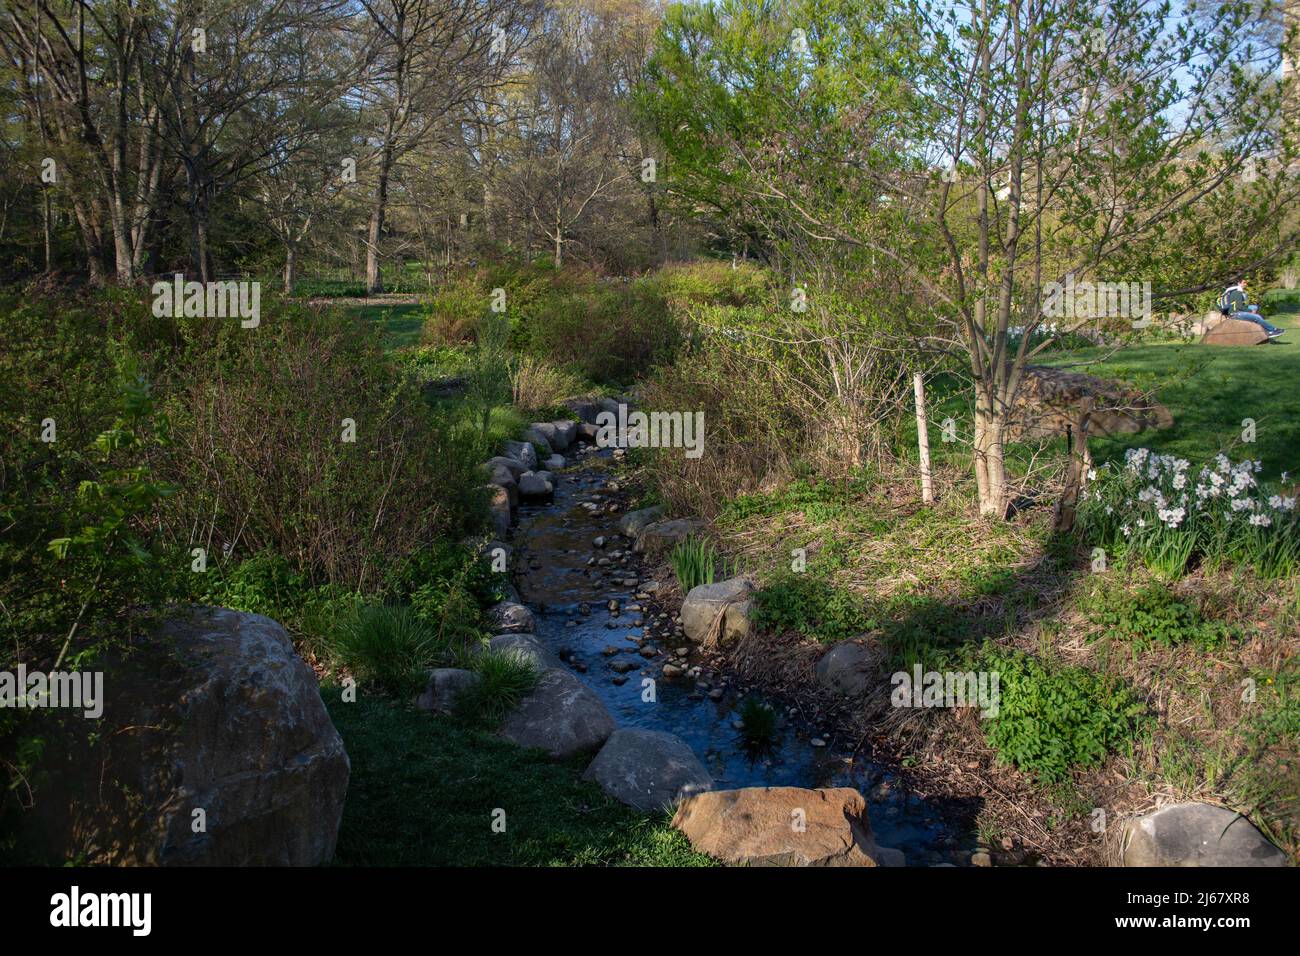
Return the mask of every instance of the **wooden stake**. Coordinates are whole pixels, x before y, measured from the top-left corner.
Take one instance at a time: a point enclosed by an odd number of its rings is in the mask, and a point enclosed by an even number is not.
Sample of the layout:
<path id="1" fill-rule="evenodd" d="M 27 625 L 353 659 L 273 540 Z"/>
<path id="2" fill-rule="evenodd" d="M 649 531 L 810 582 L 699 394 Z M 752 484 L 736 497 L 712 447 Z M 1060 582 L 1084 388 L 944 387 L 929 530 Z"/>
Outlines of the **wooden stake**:
<path id="1" fill-rule="evenodd" d="M 922 499 L 924 504 L 933 504 L 933 492 L 925 401 L 924 382 L 920 372 L 915 372 L 914 377 L 914 388 L 920 462 Z"/>

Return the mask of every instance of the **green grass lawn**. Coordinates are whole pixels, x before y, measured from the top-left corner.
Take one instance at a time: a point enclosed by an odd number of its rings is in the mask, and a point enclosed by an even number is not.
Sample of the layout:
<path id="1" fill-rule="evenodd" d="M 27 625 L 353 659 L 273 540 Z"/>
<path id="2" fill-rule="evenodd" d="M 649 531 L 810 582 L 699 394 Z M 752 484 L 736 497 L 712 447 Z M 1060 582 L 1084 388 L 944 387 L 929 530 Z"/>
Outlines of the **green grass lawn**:
<path id="1" fill-rule="evenodd" d="M 1125 348 L 1106 360 L 1078 368 L 1090 374 L 1124 381 L 1144 390 L 1151 388 L 1172 414 L 1176 423 L 1171 429 L 1090 440 L 1090 449 L 1099 461 L 1121 459 L 1126 448 L 1144 446 L 1165 454 L 1175 454 L 1197 462 L 1224 451 L 1236 458 L 1262 459 L 1265 478 L 1276 479 L 1281 472 L 1300 473 L 1300 296 L 1272 294 L 1264 299 L 1271 322 L 1290 331 L 1273 343 L 1252 347 L 1215 347 L 1199 344 L 1161 343 Z M 1076 363 L 1102 358 L 1106 350 L 1088 349 L 1052 357 L 1050 364 Z M 1256 443 L 1242 444 L 1243 419 L 1255 419 Z"/>
<path id="2" fill-rule="evenodd" d="M 403 348 L 420 344 L 424 315 L 423 306 L 418 304 L 405 304 L 391 305 L 377 304 L 375 305 L 351 305 L 343 307 L 346 316 L 362 321 L 378 323 L 383 327 L 386 346 L 391 349 Z"/>
<path id="3" fill-rule="evenodd" d="M 341 702 L 337 686 L 325 686 L 321 692 L 351 760 L 351 774 L 334 864 L 366 867 L 370 865 L 603 865 L 677 866 L 710 865 L 711 860 L 692 851 L 684 837 L 670 827 L 667 815 L 643 815 L 611 799 L 597 786 L 579 779 L 587 760 L 555 764 L 538 751 L 524 750 L 493 735 L 386 700 L 364 697 L 352 704 Z M 505 811 L 505 833 L 493 832 L 493 812 Z"/>

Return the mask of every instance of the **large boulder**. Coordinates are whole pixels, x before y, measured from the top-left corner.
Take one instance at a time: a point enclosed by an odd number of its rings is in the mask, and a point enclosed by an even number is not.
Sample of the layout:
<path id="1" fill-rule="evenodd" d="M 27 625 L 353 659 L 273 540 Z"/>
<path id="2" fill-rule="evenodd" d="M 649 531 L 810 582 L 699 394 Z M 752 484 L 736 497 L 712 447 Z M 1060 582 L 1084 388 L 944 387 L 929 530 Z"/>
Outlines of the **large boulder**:
<path id="1" fill-rule="evenodd" d="M 531 633 L 535 630 L 533 613 L 524 605 L 513 601 L 504 600 L 488 609 L 487 618 L 493 629 L 499 632 L 522 633 Z"/>
<path id="2" fill-rule="evenodd" d="M 808 789 L 793 787 L 752 787 L 734 790 L 714 791 L 690 796 L 680 802 L 672 824 L 684 833 L 696 850 L 730 864 L 776 866 L 904 866 L 902 852 L 876 846 L 868 818 L 866 800 L 852 788 Z"/>
<path id="3" fill-rule="evenodd" d="M 489 640 L 485 650 L 498 655 L 509 654 L 529 663 L 538 671 L 561 667 L 561 661 L 537 639 L 530 634 L 520 633 L 508 633 L 497 635 Z"/>
<path id="4" fill-rule="evenodd" d="M 625 513 L 619 520 L 619 529 L 622 534 L 633 539 L 637 538 L 645 527 L 659 520 L 664 514 L 664 508 L 660 506 L 654 506 Z"/>
<path id="5" fill-rule="evenodd" d="M 527 470 L 536 469 L 538 462 L 536 451 L 531 443 L 526 441 L 505 441 L 504 446 L 506 457 L 510 457 L 523 464 Z"/>
<path id="6" fill-rule="evenodd" d="M 613 732 L 584 774 L 584 779 L 595 781 L 611 796 L 626 804 L 647 812 L 671 809 L 681 798 L 713 789 L 712 778 L 687 744 L 673 734 L 659 731 L 625 728 Z"/>
<path id="7" fill-rule="evenodd" d="M 1227 317 L 1207 331 L 1202 340 L 1203 344 L 1221 346 L 1246 346 L 1263 344 L 1269 341 L 1267 333 L 1263 327 L 1251 321 Z"/>
<path id="8" fill-rule="evenodd" d="M 1067 427 L 1075 427 L 1084 408 L 1091 403 L 1092 410 L 1088 434 L 1105 436 L 1136 433 L 1146 430 L 1172 427 L 1174 421 L 1167 408 L 1138 391 L 1104 379 L 1082 373 L 1041 366 L 1027 366 L 1010 421 L 1011 438 L 1042 438 L 1065 434 Z"/>
<path id="9" fill-rule="evenodd" d="M 528 427 L 524 433 L 524 440 L 534 444 L 543 456 L 549 456 L 553 450 L 549 439 L 554 435 L 554 427 L 548 423 L 537 423 Z"/>
<path id="10" fill-rule="evenodd" d="M 862 696 L 878 681 L 882 655 L 879 649 L 856 641 L 845 641 L 830 648 L 821 658 L 815 668 L 816 681 L 827 690 L 849 696 Z"/>
<path id="11" fill-rule="evenodd" d="M 1183 803 L 1170 806 L 1126 822 L 1123 835 L 1122 862 L 1125 867 L 1158 867 L 1167 866 L 1190 867 L 1282 867 L 1290 864 L 1287 855 L 1271 843 L 1244 816 L 1223 807 L 1200 803 Z"/>
<path id="12" fill-rule="evenodd" d="M 565 406 L 578 416 L 579 422 L 594 425 L 601 408 L 596 402 L 583 399 L 576 399 L 565 402 Z"/>
<path id="13" fill-rule="evenodd" d="M 634 547 L 634 551 L 657 554 L 667 550 L 700 530 L 704 525 L 696 519 L 680 518 L 655 522 L 645 526 L 637 537 Z"/>
<path id="14" fill-rule="evenodd" d="M 426 688 L 416 699 L 416 709 L 446 714 L 454 712 L 461 695 L 478 684 L 481 679 L 480 675 L 471 671 L 457 668 L 441 668 L 431 670 Z"/>
<path id="15" fill-rule="evenodd" d="M 95 746 L 85 753 L 86 735 L 51 750 L 51 777 L 33 814 L 55 854 L 93 865 L 305 866 L 327 864 L 333 855 L 350 772 L 349 758 L 326 710 L 314 672 L 297 655 L 283 626 L 267 617 L 222 608 L 200 607 L 171 613 L 153 639 L 128 656 L 104 660 L 108 692 Z"/>
<path id="16" fill-rule="evenodd" d="M 567 449 L 576 441 L 578 433 L 578 423 L 570 420 L 558 420 L 552 423 L 554 434 L 551 444 L 556 451 L 563 451 Z"/>
<path id="17" fill-rule="evenodd" d="M 616 729 L 615 721 L 598 695 L 579 680 L 564 670 L 553 668 L 543 672 L 536 686 L 505 719 L 500 731 L 500 736 L 521 746 L 541 748 L 553 759 L 563 759 L 598 750 Z"/>
<path id="18" fill-rule="evenodd" d="M 488 505 L 494 536 L 502 540 L 508 535 L 512 520 L 512 511 L 509 491 L 497 483 L 484 486 L 488 493 Z"/>
<path id="19" fill-rule="evenodd" d="M 541 472 L 527 472 L 519 478 L 518 486 L 521 499 L 525 501 L 544 501 L 552 498 L 554 487 L 548 477 L 549 473 Z"/>
<path id="20" fill-rule="evenodd" d="M 697 642 L 712 642 L 715 638 L 725 642 L 745 636 L 750 628 L 752 584 L 744 578 L 735 578 L 722 582 L 696 586 L 687 595 L 681 608 L 681 622 L 683 631 L 688 638 Z"/>
<path id="21" fill-rule="evenodd" d="M 525 472 L 530 470 L 529 466 L 519 459 L 505 456 L 496 456 L 486 461 L 485 466 L 491 474 L 497 467 L 503 467 L 509 470 L 515 479 Z"/>

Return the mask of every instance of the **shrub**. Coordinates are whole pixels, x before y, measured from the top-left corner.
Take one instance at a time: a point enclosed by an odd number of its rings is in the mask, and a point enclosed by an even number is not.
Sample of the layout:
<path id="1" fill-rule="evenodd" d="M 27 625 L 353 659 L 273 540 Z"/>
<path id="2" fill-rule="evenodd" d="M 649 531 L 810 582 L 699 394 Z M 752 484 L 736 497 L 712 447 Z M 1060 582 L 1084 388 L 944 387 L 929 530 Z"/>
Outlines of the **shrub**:
<path id="1" fill-rule="evenodd" d="M 355 614 L 339 620 L 328 641 L 328 649 L 333 659 L 361 683 L 372 685 L 382 692 L 400 697 L 417 693 L 425 685 L 428 670 L 450 659 L 449 646 L 440 641 L 435 627 L 418 617 L 408 606 L 363 605 Z"/>
<path id="2" fill-rule="evenodd" d="M 1053 784 L 1067 781 L 1072 770 L 1095 767 L 1113 750 L 1132 740 L 1146 706 L 1116 680 L 1082 667 L 1054 667 L 1022 652 L 992 650 L 983 655 L 982 667 L 999 675 L 999 703 L 997 716 L 988 718 L 986 737 L 1001 759 L 1034 776 L 1040 783 Z"/>
<path id="3" fill-rule="evenodd" d="M 850 592 L 835 587 L 825 580 L 792 572 L 781 576 L 758 591 L 754 596 L 755 621 L 758 625 L 778 632 L 795 631 L 825 642 L 833 642 L 861 633 L 872 624 L 860 599 Z"/>
<path id="4" fill-rule="evenodd" d="M 581 394 L 585 389 L 579 377 L 537 356 L 524 354 L 512 357 L 510 361 L 510 380 L 513 405 L 530 417 L 557 412 L 564 400 Z"/>
<path id="5" fill-rule="evenodd" d="M 310 583 L 330 582 L 355 591 L 372 587 L 386 566 L 411 551 L 417 543 L 465 533 L 485 520 L 475 438 L 457 429 L 453 413 L 429 408 L 414 384 L 383 351 L 377 333 L 334 313 L 322 313 L 264 302 L 261 327 L 252 332 L 230 322 L 188 321 L 180 326 L 181 346 L 168 380 L 169 397 L 165 407 L 173 426 L 173 445 L 157 458 L 157 471 L 180 489 L 160 515 L 161 533 L 170 540 L 211 542 L 212 549 L 230 547 L 235 555 L 266 552 L 282 555 Z M 355 423 L 354 441 L 344 441 L 344 418 Z"/>
<path id="6" fill-rule="evenodd" d="M 1140 649 L 1156 644 L 1167 647 L 1189 644 L 1207 651 L 1223 645 L 1237 636 L 1236 630 L 1225 622 L 1204 620 L 1196 608 L 1177 599 L 1167 587 L 1153 583 L 1136 592 L 1097 588 L 1081 604 L 1090 620 L 1102 626 L 1103 636 L 1132 643 Z"/>
<path id="7" fill-rule="evenodd" d="M 463 276 L 444 286 L 434 293 L 427 303 L 422 336 L 424 343 L 435 346 L 462 346 L 473 342 L 481 317 L 486 313 L 489 304 L 488 296 L 474 276 Z"/>

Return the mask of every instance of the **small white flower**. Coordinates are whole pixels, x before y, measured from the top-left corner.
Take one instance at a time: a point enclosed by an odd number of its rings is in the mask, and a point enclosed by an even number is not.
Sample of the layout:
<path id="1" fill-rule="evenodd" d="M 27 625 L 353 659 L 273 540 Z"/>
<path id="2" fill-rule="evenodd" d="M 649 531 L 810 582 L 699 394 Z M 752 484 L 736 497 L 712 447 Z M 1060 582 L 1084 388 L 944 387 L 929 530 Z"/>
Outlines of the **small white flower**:
<path id="1" fill-rule="evenodd" d="M 1268 527 L 1271 523 L 1271 519 L 1267 516 L 1263 514 L 1255 514 L 1250 517 L 1249 521 L 1251 525 L 1262 527 Z"/>

